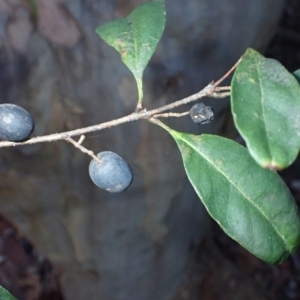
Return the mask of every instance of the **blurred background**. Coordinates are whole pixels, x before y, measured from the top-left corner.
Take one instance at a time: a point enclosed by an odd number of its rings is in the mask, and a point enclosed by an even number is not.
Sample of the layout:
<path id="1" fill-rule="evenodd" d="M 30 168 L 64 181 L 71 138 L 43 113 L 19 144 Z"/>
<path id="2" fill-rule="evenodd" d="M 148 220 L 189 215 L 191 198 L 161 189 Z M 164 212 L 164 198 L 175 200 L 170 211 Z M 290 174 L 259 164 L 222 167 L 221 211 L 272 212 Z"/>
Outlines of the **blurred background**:
<path id="1" fill-rule="evenodd" d="M 94 186 L 88 175 L 89 157 L 63 141 L 0 150 L 0 284 L 10 291 L 20 300 L 81 300 L 125 300 L 300 299 L 300 269 L 299 250 L 280 266 L 267 265 L 254 257 L 226 236 L 214 221 L 210 219 L 185 176 L 180 155 L 172 139 L 162 130 L 145 121 L 139 121 L 87 135 L 84 145 L 95 152 L 109 150 L 118 153 L 130 164 L 134 174 L 133 185 L 122 194 L 109 194 Z M 96 27 L 108 21 L 127 16 L 143 0 L 0 0 L 0 103 L 15 103 L 27 109 L 36 121 L 34 136 L 70 130 L 108 121 L 133 112 L 137 99 L 137 90 L 133 76 L 122 63 L 117 52 L 102 41 L 95 33 Z M 163 37 L 144 75 L 145 93 L 144 105 L 148 109 L 155 108 L 193 94 L 213 80 L 219 79 L 238 59 L 249 46 L 279 61 L 291 72 L 300 68 L 300 3 L 296 0 L 248 0 L 166 0 L 167 23 Z M 178 130 L 199 134 L 206 132 L 218 134 L 241 141 L 233 126 L 228 99 L 203 99 L 215 110 L 215 119 L 210 125 L 198 126 L 190 121 L 188 117 L 167 121 L 168 125 Z M 300 195 L 300 164 L 297 160 L 290 168 L 281 173 L 298 201 Z M 179 111 L 189 110 L 182 106 Z"/>

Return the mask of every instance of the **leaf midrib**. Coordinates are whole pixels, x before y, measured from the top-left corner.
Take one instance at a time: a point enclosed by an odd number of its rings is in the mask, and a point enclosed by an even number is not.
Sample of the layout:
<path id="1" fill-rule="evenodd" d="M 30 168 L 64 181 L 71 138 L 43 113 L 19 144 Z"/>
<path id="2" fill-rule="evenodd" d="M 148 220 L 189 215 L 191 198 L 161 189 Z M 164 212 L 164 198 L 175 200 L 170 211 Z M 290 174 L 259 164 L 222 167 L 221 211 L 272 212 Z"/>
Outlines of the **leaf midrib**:
<path id="1" fill-rule="evenodd" d="M 129 24 L 129 28 L 131 33 L 133 37 L 134 45 L 134 53 L 135 69 L 138 70 L 139 68 L 139 63 L 138 65 L 139 58 L 139 54 L 137 42 L 135 26 L 135 21 L 131 18 L 130 14 L 127 18 L 131 23 L 131 27 Z M 137 73 L 136 76 L 138 76 Z"/>

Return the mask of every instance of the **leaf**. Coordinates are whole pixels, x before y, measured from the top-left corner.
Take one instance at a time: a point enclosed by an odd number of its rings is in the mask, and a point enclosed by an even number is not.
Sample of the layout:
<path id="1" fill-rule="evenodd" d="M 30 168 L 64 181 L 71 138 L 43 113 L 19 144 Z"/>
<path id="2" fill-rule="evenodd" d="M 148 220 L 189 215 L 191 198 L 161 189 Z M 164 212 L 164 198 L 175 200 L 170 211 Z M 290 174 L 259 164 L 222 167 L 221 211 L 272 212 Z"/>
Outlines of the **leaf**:
<path id="1" fill-rule="evenodd" d="M 300 85 L 300 69 L 298 70 L 293 73 L 293 74 L 296 79 Z"/>
<path id="2" fill-rule="evenodd" d="M 261 168 L 252 158 L 246 148 L 230 140 L 217 136 L 203 134 L 200 136 L 190 135 L 167 129 L 175 140 L 181 152 L 186 173 L 190 181 L 209 213 L 229 236 L 235 240 L 257 257 L 269 263 L 281 263 L 296 249 L 300 242 L 300 223 L 297 211 L 297 207 L 288 189 L 278 174 L 274 171 Z"/>
<path id="3" fill-rule="evenodd" d="M 298 154 L 300 147 L 300 87 L 294 76 L 287 71 L 280 63 L 275 60 L 265 58 L 253 49 L 248 49 L 244 55 L 233 76 L 231 88 L 231 102 L 233 115 L 235 124 L 239 132 L 246 142 L 248 148 L 250 153 L 257 162 L 263 167 L 277 170 L 282 169 L 290 165 L 295 159 Z"/>
<path id="4" fill-rule="evenodd" d="M 122 60 L 132 72 L 137 82 L 139 94 L 139 102 L 141 102 L 143 97 L 142 80 L 143 72 L 153 54 L 162 35 L 165 25 L 165 9 L 163 0 L 154 0 L 147 3 L 139 5 L 127 18 L 123 18 L 104 24 L 96 29 L 97 34 L 106 42 L 117 50 L 120 54 Z"/>
<path id="5" fill-rule="evenodd" d="M 10 294 L 7 290 L 0 286 L 0 300 L 18 300 Z"/>

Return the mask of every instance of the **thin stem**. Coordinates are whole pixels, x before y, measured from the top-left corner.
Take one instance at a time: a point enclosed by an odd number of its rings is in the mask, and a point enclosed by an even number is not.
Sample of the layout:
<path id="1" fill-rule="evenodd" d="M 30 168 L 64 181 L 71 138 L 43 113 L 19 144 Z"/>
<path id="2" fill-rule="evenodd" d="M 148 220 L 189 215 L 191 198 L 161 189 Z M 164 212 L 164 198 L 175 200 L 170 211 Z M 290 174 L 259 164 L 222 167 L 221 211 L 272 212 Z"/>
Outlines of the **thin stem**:
<path id="1" fill-rule="evenodd" d="M 208 96 L 214 92 L 214 88 L 213 84 L 210 84 L 201 91 L 195 94 L 183 99 L 150 111 L 142 110 L 139 112 L 135 112 L 129 115 L 114 120 L 91 126 L 79 129 L 77 129 L 61 133 L 57 133 L 38 137 L 34 137 L 24 142 L 20 142 L 0 141 L 0 147 L 10 147 L 24 145 L 29 145 L 39 143 L 56 141 L 66 139 L 66 137 L 70 137 L 82 135 L 92 132 L 98 131 L 120 125 L 125 123 L 134 121 L 142 119 L 148 119 L 155 115 L 165 111 L 170 110 L 181 105 L 186 104 L 190 102 L 195 101 L 203 97 Z"/>
<path id="2" fill-rule="evenodd" d="M 215 93 L 216 93 L 216 89 L 221 89 L 217 87 L 225 78 L 229 76 L 231 72 L 235 69 L 240 60 L 224 75 L 224 76 L 215 83 L 212 82 L 205 87 L 200 91 L 190 96 L 167 105 L 148 111 L 145 109 L 139 109 L 139 105 L 137 108 L 137 111 L 130 114 L 121 118 L 83 128 L 73 130 L 61 133 L 57 133 L 53 134 L 36 137 L 30 139 L 23 142 L 19 142 L 3 141 L 0 142 L 0 148 L 5 147 L 11 147 L 25 145 L 29 145 L 39 143 L 56 141 L 61 140 L 66 140 L 71 137 L 80 136 L 92 132 L 98 131 L 120 125 L 125 123 L 134 121 L 142 119 L 149 119 L 161 113 L 166 111 L 171 110 L 182 105 L 192 102 L 204 97 L 208 97 Z M 80 145 L 80 143 L 76 142 L 76 145 Z M 70 139 L 68 141 L 72 143 Z"/>
<path id="3" fill-rule="evenodd" d="M 101 163 L 101 160 L 95 155 L 93 151 L 89 150 L 88 149 L 84 147 L 80 144 L 83 140 L 81 140 L 82 136 L 81 137 L 77 143 L 73 138 L 66 136 L 64 139 L 72 144 L 78 149 L 82 152 L 89 155 L 90 156 L 99 163 Z"/>
<path id="4" fill-rule="evenodd" d="M 172 130 L 172 129 L 165 124 L 159 120 L 153 117 L 154 118 L 150 118 L 149 121 L 150 122 L 154 124 L 159 126 L 169 132 Z"/>
<path id="5" fill-rule="evenodd" d="M 215 92 L 215 88 L 216 88 L 213 82 L 209 84 L 203 89 L 197 93 L 181 100 L 179 100 L 168 105 L 166 105 L 160 108 L 149 111 L 150 113 L 151 111 L 151 117 L 155 115 L 164 111 L 170 110 L 180 106 L 197 100 L 204 97 L 208 97 Z"/>
<path id="6" fill-rule="evenodd" d="M 213 98 L 224 98 L 229 96 L 232 94 L 229 92 L 223 92 L 221 93 L 217 92 L 212 94 L 208 97 Z"/>
<path id="7" fill-rule="evenodd" d="M 136 78 L 137 85 L 138 91 L 138 100 L 137 105 L 135 111 L 136 112 L 140 112 L 138 111 L 142 110 L 143 102 L 143 83 L 141 79 L 140 78 Z"/>
<path id="8" fill-rule="evenodd" d="M 208 97 L 212 98 L 223 98 L 227 97 L 231 95 L 231 86 L 224 86 L 222 87 L 216 87 L 214 92 Z"/>
<path id="9" fill-rule="evenodd" d="M 221 87 L 216 87 L 215 92 L 224 91 L 230 91 L 231 90 L 231 86 L 223 86 Z"/>
<path id="10" fill-rule="evenodd" d="M 86 137 L 83 135 L 81 135 L 80 138 L 77 143 L 80 144 L 82 144 Z"/>
<path id="11" fill-rule="evenodd" d="M 163 118 L 176 117 L 180 117 L 185 116 L 189 114 L 189 110 L 188 112 L 178 113 L 173 113 L 157 114 L 152 117 L 154 118 Z"/>
<path id="12" fill-rule="evenodd" d="M 229 71 L 216 82 L 215 82 L 214 86 L 216 87 L 228 77 L 235 69 L 241 61 L 242 60 L 242 56 L 233 66 Z"/>

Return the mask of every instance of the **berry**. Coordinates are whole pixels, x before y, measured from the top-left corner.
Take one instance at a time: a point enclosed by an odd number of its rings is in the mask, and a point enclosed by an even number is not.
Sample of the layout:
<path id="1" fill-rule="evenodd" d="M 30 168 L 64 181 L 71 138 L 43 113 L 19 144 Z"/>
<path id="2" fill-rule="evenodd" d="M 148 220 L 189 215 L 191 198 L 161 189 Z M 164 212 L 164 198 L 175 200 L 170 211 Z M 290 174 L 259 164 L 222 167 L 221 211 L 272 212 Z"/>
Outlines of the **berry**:
<path id="1" fill-rule="evenodd" d="M 97 157 L 102 161 L 100 163 L 93 159 L 90 163 L 89 168 L 89 174 L 93 182 L 100 188 L 112 193 L 116 193 L 121 192 L 128 188 L 132 181 L 133 177 L 132 172 L 129 166 L 125 160 L 115 153 L 110 151 L 105 151 L 97 154 Z"/>
<path id="2" fill-rule="evenodd" d="M 197 103 L 191 108 L 190 112 L 190 116 L 193 121 L 194 122 L 198 124 L 206 124 L 211 122 L 214 118 L 214 114 L 212 108 L 209 106 L 205 106 L 204 103 Z"/>
<path id="3" fill-rule="evenodd" d="M 34 123 L 33 119 L 29 113 L 24 109 L 18 105 L 10 104 L 0 104 L 0 138 L 4 140 L 10 141 L 17 142 L 23 141 L 27 139 L 33 131 L 34 127 Z"/>

